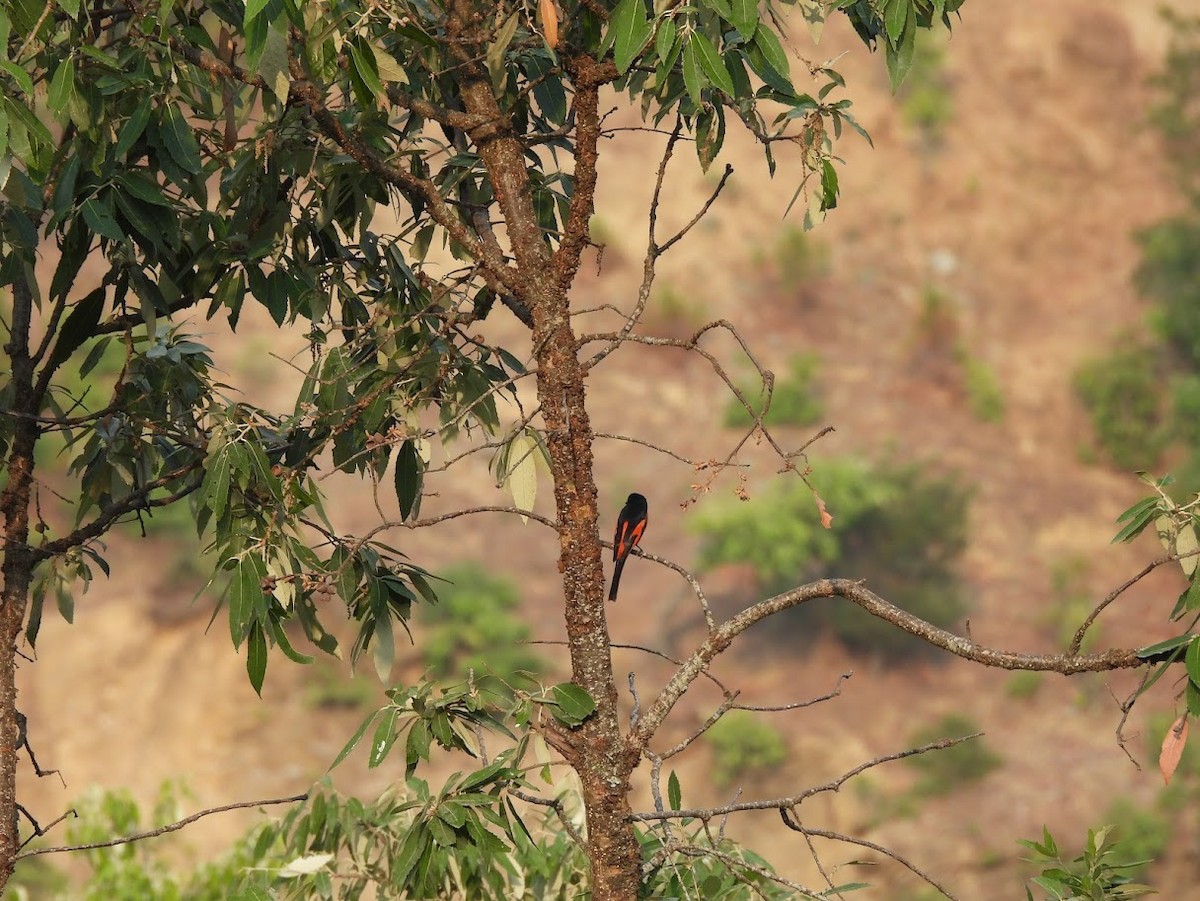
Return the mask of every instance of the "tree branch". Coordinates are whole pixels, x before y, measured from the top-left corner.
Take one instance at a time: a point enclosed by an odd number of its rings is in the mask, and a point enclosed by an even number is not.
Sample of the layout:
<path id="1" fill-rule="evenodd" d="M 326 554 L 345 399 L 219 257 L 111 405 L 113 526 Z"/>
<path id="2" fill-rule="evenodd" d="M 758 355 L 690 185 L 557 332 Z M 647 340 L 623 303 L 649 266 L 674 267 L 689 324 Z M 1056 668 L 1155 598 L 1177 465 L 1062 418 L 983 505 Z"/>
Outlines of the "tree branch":
<path id="1" fill-rule="evenodd" d="M 1092 655 L 1065 654 L 1035 655 L 992 649 L 938 627 L 891 604 L 868 589 L 860 582 L 842 579 L 827 579 L 814 582 L 753 605 L 717 628 L 677 671 L 643 715 L 637 726 L 626 739 L 634 766 L 657 729 L 692 683 L 715 657 L 727 649 L 735 638 L 751 626 L 775 614 L 820 597 L 841 597 L 857 605 L 867 612 L 934 646 L 976 663 L 1005 669 L 1047 671 L 1069 674 L 1139 667 L 1145 663 L 1133 649 L 1115 649 Z"/>
<path id="2" fill-rule="evenodd" d="M 209 815 L 245 808 L 294 803 L 305 801 L 310 796 L 306 793 L 284 798 L 267 799 L 233 803 L 202 810 L 176 822 L 150 830 L 105 841 L 73 845 L 49 847 L 30 850 L 16 855 L 16 860 L 47 854 L 98 849 L 123 845 L 177 831 L 194 822 Z"/>

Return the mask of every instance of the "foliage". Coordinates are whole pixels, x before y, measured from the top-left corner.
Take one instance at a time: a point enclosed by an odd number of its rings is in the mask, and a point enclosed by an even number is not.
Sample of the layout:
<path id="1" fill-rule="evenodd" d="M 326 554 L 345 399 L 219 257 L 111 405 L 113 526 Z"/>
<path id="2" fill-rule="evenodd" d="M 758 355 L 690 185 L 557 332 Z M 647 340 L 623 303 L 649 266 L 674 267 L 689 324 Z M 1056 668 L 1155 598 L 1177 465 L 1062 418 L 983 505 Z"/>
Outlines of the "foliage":
<path id="1" fill-rule="evenodd" d="M 1092 901 L 1122 901 L 1154 893 L 1153 889 L 1133 882 L 1123 871 L 1144 865 L 1144 861 L 1117 862 L 1119 847 L 1116 842 L 1112 825 L 1098 830 L 1089 829 L 1086 845 L 1081 855 L 1069 861 L 1065 861 L 1053 836 L 1044 828 L 1042 842 L 1021 839 L 1020 843 L 1032 855 L 1025 859 L 1044 867 L 1040 875 L 1030 881 L 1045 892 L 1041 897 L 1049 901 L 1067 901 L 1071 899 L 1088 899 Z M 1027 898 L 1031 901 L 1035 898 L 1033 891 L 1027 888 Z"/>
<path id="2" fill-rule="evenodd" d="M 82 888 L 60 893 L 61 886 L 50 887 L 49 892 L 32 897 L 72 898 L 78 901 L 140 901 L 149 897 L 161 901 L 222 901 L 231 897 L 230 890 L 245 869 L 260 862 L 255 847 L 259 832 L 256 828 L 235 843 L 231 849 L 219 858 L 188 868 L 182 868 L 163 839 L 89 850 L 81 853 L 90 871 Z M 179 787 L 164 782 L 149 824 L 142 823 L 142 810 L 126 791 L 90 789 L 73 805 L 78 817 L 69 821 L 66 838 L 68 844 L 107 841 L 166 824 L 178 818 Z M 26 865 L 45 858 L 33 858 L 19 863 L 14 883 L 21 885 Z"/>
<path id="3" fill-rule="evenodd" d="M 714 784 L 719 788 L 729 787 L 743 778 L 762 775 L 780 766 L 787 760 L 788 750 L 786 739 L 779 731 L 749 711 L 734 710 L 725 714 L 704 733 L 704 741 L 713 749 L 712 776 Z"/>
<path id="4" fill-rule="evenodd" d="M 770 402 L 770 407 L 762 421 L 768 426 L 807 426 L 818 422 L 825 413 L 817 381 L 820 359 L 815 353 L 793 355 L 789 361 L 786 375 L 775 383 Z M 726 406 L 724 425 L 728 428 L 746 428 L 755 420 L 737 398 L 730 398 Z M 761 383 L 745 383 L 739 388 L 760 414 L 764 399 Z"/>
<path id="5" fill-rule="evenodd" d="M 905 758 L 907 764 L 923 773 L 922 778 L 913 791 L 914 795 L 927 797 L 948 794 L 968 783 L 981 779 L 1001 765 L 1003 760 L 985 744 L 980 736 L 944 749 Z M 945 716 L 937 723 L 918 730 L 910 739 L 911 745 L 920 746 L 948 738 L 958 738 L 979 732 L 978 725 L 965 715 L 953 713 Z"/>
<path id="6" fill-rule="evenodd" d="M 1141 881 L 1145 878 L 1149 864 L 1165 853 L 1176 831 L 1170 815 L 1162 811 L 1150 809 L 1137 805 L 1127 797 L 1118 796 L 1113 798 L 1105 815 L 1105 820 L 1113 824 L 1119 837 L 1115 845 L 1121 854 L 1128 859 L 1146 861 L 1145 865 L 1138 867 L 1130 865 L 1126 872 L 1130 878 Z"/>
<path id="7" fill-rule="evenodd" d="M 983 361 L 960 350 L 960 361 L 963 367 L 964 379 L 969 404 L 973 413 L 980 421 L 994 423 L 1002 420 L 1005 412 L 1005 399 L 994 370 Z"/>
<path id="8" fill-rule="evenodd" d="M 1142 294 L 1156 302 L 1156 324 L 1158 332 L 1178 353 L 1188 366 L 1194 369 L 1200 366 L 1200 290 L 1197 286 L 1200 275 L 1200 265 L 1196 258 L 1195 249 L 1200 243 L 1200 213 L 1190 212 L 1177 218 L 1169 219 L 1149 227 L 1137 235 L 1142 255 L 1135 276 L 1135 283 Z"/>
<path id="9" fill-rule="evenodd" d="M 464 679 L 468 670 L 474 670 L 477 683 L 494 690 L 510 685 L 519 674 L 537 675 L 545 669 L 545 662 L 524 644 L 532 634 L 530 627 L 516 616 L 520 601 L 517 587 L 511 581 L 493 576 L 477 564 L 462 564 L 446 572 L 443 577 L 449 585 L 439 591 L 438 604 L 426 607 L 418 621 L 423 628 L 420 634 L 420 653 L 433 678 L 440 681 Z"/>
<path id="10" fill-rule="evenodd" d="M 1161 373 L 1156 350 L 1144 342 L 1126 340 L 1109 354 L 1085 361 L 1075 374 L 1075 391 L 1089 414 L 1097 441 L 1116 465 L 1123 469 L 1152 469 L 1166 445 L 1166 416 L 1160 390 Z"/>
<path id="11" fill-rule="evenodd" d="M 954 624 L 966 610 L 962 587 L 953 569 L 966 544 L 968 492 L 950 478 L 930 476 L 916 464 L 871 465 L 860 460 L 842 459 L 816 462 L 811 479 L 836 521 L 833 530 L 824 529 L 811 516 L 812 498 L 806 489 L 785 489 L 751 503 L 717 507 L 697 518 L 696 527 L 701 534 L 700 561 L 702 568 L 728 562 L 750 562 L 762 587 L 770 593 L 819 577 L 865 578 L 872 588 L 906 610 L 945 628 Z M 915 653 L 922 643 L 847 603 L 811 606 L 817 615 L 801 608 L 788 618 L 797 631 L 811 632 L 814 627 L 829 626 L 844 643 L 860 651 L 897 656 Z M 791 628 L 783 630 L 792 641 Z"/>
<path id="12" fill-rule="evenodd" d="M 1162 70 L 1153 76 L 1152 83 L 1158 90 L 1159 96 L 1151 111 L 1151 121 L 1163 137 L 1169 157 L 1176 166 L 1181 185 L 1194 200 L 1197 186 L 1195 180 L 1200 173 L 1200 107 L 1197 101 L 1200 89 L 1200 17 L 1184 15 L 1165 7 L 1160 11 L 1168 27 L 1169 45 Z"/>

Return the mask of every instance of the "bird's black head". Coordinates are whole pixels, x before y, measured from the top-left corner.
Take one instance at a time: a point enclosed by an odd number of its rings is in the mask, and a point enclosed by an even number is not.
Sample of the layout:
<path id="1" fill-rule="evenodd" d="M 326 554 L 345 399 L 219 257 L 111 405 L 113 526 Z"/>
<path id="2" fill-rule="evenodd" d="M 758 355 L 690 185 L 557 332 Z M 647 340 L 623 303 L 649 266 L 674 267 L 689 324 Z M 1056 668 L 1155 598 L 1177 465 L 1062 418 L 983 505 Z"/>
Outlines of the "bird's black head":
<path id="1" fill-rule="evenodd" d="M 646 498 L 642 495 L 638 493 L 632 493 L 627 497 L 626 506 L 634 510 L 640 510 L 644 511 L 648 509 L 648 504 Z"/>

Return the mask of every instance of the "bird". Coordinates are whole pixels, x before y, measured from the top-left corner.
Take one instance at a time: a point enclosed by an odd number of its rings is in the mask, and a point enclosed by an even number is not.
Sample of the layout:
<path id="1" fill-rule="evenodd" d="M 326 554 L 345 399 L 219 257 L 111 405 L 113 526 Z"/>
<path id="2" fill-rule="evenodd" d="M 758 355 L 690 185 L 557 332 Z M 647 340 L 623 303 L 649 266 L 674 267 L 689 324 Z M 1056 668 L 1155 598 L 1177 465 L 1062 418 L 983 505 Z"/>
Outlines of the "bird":
<path id="1" fill-rule="evenodd" d="M 616 601 L 621 574 L 626 561 L 634 547 L 638 545 L 645 532 L 648 520 L 648 506 L 646 498 L 638 493 L 631 493 L 628 498 L 618 517 L 613 543 L 615 567 L 608 598 L 609 601 Z"/>

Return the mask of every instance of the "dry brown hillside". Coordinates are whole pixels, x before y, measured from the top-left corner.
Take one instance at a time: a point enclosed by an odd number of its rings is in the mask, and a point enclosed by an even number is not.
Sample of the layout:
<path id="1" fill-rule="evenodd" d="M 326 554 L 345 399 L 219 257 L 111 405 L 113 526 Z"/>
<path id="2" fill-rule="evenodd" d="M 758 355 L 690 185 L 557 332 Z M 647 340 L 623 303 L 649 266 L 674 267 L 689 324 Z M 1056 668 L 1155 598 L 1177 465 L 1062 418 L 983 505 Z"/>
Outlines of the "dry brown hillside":
<path id="1" fill-rule="evenodd" d="M 1137 253 L 1130 233 L 1178 208 L 1145 113 L 1152 98 L 1146 79 L 1160 61 L 1168 36 L 1152 4 L 1100 0 L 1012 5 L 973 0 L 945 48 L 945 77 L 954 112 L 935 147 L 910 125 L 888 90 L 882 57 L 873 57 L 839 24 L 830 26 L 818 51 L 846 76 L 858 119 L 874 138 L 874 149 L 852 134 L 841 141 L 842 204 L 808 240 L 829 250 L 829 274 L 803 285 L 783 278 L 777 241 L 800 217 L 781 218 L 799 165 L 784 151 L 773 183 L 756 148 L 732 133 L 727 150 L 736 175 L 708 219 L 660 263 L 660 290 L 669 285 L 677 300 L 651 311 L 646 330 L 682 329 L 711 317 L 733 320 L 772 368 L 801 350 L 819 354 L 828 423 L 836 427 L 818 451 L 925 461 L 972 484 L 971 542 L 963 567 L 973 601 L 972 635 L 988 645 L 1033 652 L 1052 649 L 1045 619 L 1055 568 L 1076 557 L 1086 561 L 1086 587 L 1097 599 L 1135 572 L 1157 551 L 1149 537 L 1131 547 L 1110 547 L 1114 517 L 1140 494 L 1132 476 L 1079 461 L 1088 428 L 1069 383 L 1077 363 L 1144 318 L 1146 309 L 1129 284 Z M 1118 796 L 1149 805 L 1162 785 L 1153 763 L 1139 772 L 1119 749 L 1113 735 L 1130 679 L 1045 679 L 1032 700 L 1010 694 L 1010 674 L 953 661 L 889 668 L 854 659 L 832 641 L 795 651 L 761 641 L 719 663 L 719 674 L 753 703 L 780 704 L 827 692 L 840 672 L 855 670 L 839 699 L 773 720 L 790 737 L 792 761 L 746 794 L 790 793 L 871 757 L 904 748 L 913 732 L 952 711 L 968 711 L 1005 764 L 982 782 L 917 806 L 909 818 L 881 814 L 915 776 L 898 763 L 806 811 L 806 824 L 847 831 L 892 846 L 967 899 L 1023 898 L 1016 841 L 1049 827 L 1074 848 Z M 21 669 L 21 699 L 40 764 L 62 770 L 68 786 L 24 772 L 23 803 L 49 820 L 90 784 L 128 788 L 145 801 L 169 777 L 185 777 L 196 807 L 300 792 L 322 773 L 361 715 L 313 710 L 304 695 L 313 674 L 273 657 L 262 702 L 255 697 L 221 619 L 206 633 L 208 610 L 186 608 L 198 585 L 164 569 L 170 546 L 130 535 L 111 544 L 114 577 L 79 599 L 73 627 L 47 615 L 36 664 Z M 719 384 L 701 361 L 669 351 L 629 348 L 602 365 L 588 392 L 597 432 L 624 431 L 702 458 L 723 454 L 734 435 L 721 429 Z M 632 305 L 641 267 L 652 160 L 662 147 L 662 136 L 629 130 L 605 145 L 597 219 L 609 241 L 600 270 L 589 260 L 577 286 L 578 306 Z M 560 638 L 553 536 L 535 525 L 480 519 L 396 537 L 406 552 L 431 570 L 469 557 L 519 581 L 538 638 Z M 599 482 L 614 516 L 626 491 L 645 487 L 654 510 L 646 548 L 687 565 L 697 545 L 687 519 L 712 499 L 682 510 L 696 478 L 688 467 L 628 443 L 598 443 Z M 1002 422 L 982 423 L 972 412 L 956 369 L 923 344 L 920 323 L 930 287 L 947 297 L 958 339 L 997 374 L 1008 410 Z M 672 572 L 634 560 L 611 618 L 617 641 L 656 644 L 684 586 Z M 1104 641 L 1134 647 L 1166 636 L 1164 614 L 1180 588 L 1174 573 L 1145 580 L 1101 620 Z M 213 344 L 230 376 L 284 399 L 289 378 L 263 362 L 281 343 L 268 329 L 245 325 L 235 341 L 202 319 L 193 326 Z M 766 815 L 732 822 L 729 831 L 808 883 L 820 882 L 802 842 Z M 716 183 L 684 156 L 669 176 L 667 224 L 686 222 Z M 921 885 L 892 866 L 838 869 L 837 879 L 876 884 L 854 898 L 916 899 Z M 1167 898 L 1182 898 L 1197 878 L 1194 833 L 1179 836 L 1154 878 Z M 231 815 L 200 822 L 182 839 L 199 857 L 216 852 L 250 820 Z M 495 489 L 481 466 L 428 501 L 430 512 L 493 496 Z M 368 487 L 342 486 L 335 501 L 338 525 L 360 530 L 376 520 Z M 338 772 L 338 785 L 371 792 L 397 775 L 351 762 Z M 690 799 L 711 801 L 703 751 L 680 768 Z M 641 655 L 619 650 L 616 665 L 649 687 L 666 672 Z M 752 494 L 772 491 L 773 461 L 753 450 Z M 865 849 L 821 845 L 827 866 L 875 858 Z M 703 696 L 678 718 L 682 735 L 711 711 Z M 603 331 L 613 320 L 597 312 L 586 321 Z M 736 485 L 727 477 L 713 493 L 727 496 Z M 1144 708 L 1170 704 L 1160 692 Z"/>

